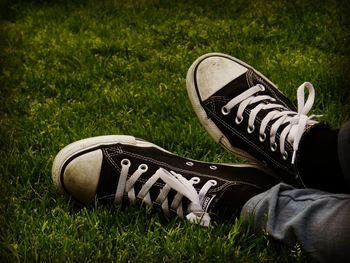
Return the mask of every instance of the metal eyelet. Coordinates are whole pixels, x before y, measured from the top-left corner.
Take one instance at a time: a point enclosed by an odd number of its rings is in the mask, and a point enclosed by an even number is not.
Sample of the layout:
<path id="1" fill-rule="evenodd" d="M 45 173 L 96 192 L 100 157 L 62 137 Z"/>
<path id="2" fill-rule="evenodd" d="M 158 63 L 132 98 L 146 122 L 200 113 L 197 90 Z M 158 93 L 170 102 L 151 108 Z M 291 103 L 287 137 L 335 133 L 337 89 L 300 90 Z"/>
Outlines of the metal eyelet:
<path id="1" fill-rule="evenodd" d="M 227 106 L 223 106 L 221 109 L 222 114 L 224 115 L 228 115 L 230 112 L 230 110 L 225 107 Z"/>
<path id="2" fill-rule="evenodd" d="M 124 159 L 121 161 L 121 165 L 127 166 L 131 164 L 130 160 L 126 159 Z"/>
<path id="3" fill-rule="evenodd" d="M 253 133 L 255 129 L 255 128 L 254 124 L 253 126 L 248 126 L 247 131 L 249 134 Z"/>
<path id="4" fill-rule="evenodd" d="M 276 142 L 271 145 L 270 146 L 271 151 L 275 152 L 277 149 L 277 143 Z"/>
<path id="5" fill-rule="evenodd" d="M 288 158 L 288 153 L 285 151 L 282 155 L 283 160 L 287 160 Z"/>
<path id="6" fill-rule="evenodd" d="M 265 91 L 265 87 L 261 84 L 258 84 L 259 88 L 260 86 L 261 91 Z"/>
<path id="7" fill-rule="evenodd" d="M 266 134 L 264 133 L 262 134 L 260 134 L 259 137 L 260 142 L 264 142 L 266 138 Z"/>
<path id="8" fill-rule="evenodd" d="M 185 163 L 187 164 L 186 165 L 190 166 L 194 166 L 194 163 L 189 161 Z"/>
<path id="9" fill-rule="evenodd" d="M 239 124 L 243 121 L 243 117 L 240 117 L 239 119 L 238 115 L 235 119 L 235 123 L 238 125 Z"/>
<path id="10" fill-rule="evenodd" d="M 147 171 L 148 170 L 148 166 L 146 164 L 142 164 L 139 166 L 139 170 L 140 169 L 143 171 Z"/>
<path id="11" fill-rule="evenodd" d="M 191 184 L 198 184 L 200 182 L 200 178 L 198 177 L 193 177 L 189 180 L 193 183 Z"/>
<path id="12" fill-rule="evenodd" d="M 213 185 L 211 186 L 216 186 L 217 185 L 217 181 L 215 180 L 209 180 L 209 182 Z"/>
<path id="13" fill-rule="evenodd" d="M 212 170 L 217 170 L 217 166 L 213 165 L 212 164 L 209 168 Z"/>

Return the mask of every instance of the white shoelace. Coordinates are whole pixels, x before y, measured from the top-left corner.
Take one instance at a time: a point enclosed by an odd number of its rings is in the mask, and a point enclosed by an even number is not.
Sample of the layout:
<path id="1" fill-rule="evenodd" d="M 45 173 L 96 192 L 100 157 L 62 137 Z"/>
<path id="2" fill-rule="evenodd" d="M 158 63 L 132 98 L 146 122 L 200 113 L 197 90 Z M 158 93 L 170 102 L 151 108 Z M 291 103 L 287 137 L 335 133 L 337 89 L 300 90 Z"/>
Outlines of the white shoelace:
<path id="1" fill-rule="evenodd" d="M 288 124 L 281 132 L 279 141 L 280 151 L 285 160 L 289 157 L 285 149 L 285 145 L 286 139 L 293 147 L 292 163 L 294 163 L 300 140 L 307 126 L 317 122 L 311 119 L 318 116 L 315 115 L 307 116 L 314 102 L 315 92 L 313 85 L 309 82 L 305 82 L 297 89 L 298 112 L 290 111 L 284 105 L 273 103 L 277 100 L 267 95 L 257 95 L 255 94 L 266 89 L 262 84 L 258 84 L 252 87 L 231 100 L 225 105 L 222 108 L 222 114 L 226 115 L 230 113 L 231 109 L 239 104 L 235 121 L 239 125 L 243 120 L 243 113 L 247 107 L 249 105 L 261 102 L 250 111 L 247 131 L 250 133 L 254 132 L 255 128 L 254 122 L 258 114 L 261 110 L 271 110 L 261 121 L 259 132 L 259 138 L 261 142 L 265 141 L 267 136 L 265 132 L 269 122 L 274 121 L 270 130 L 270 147 L 272 151 L 277 151 L 276 135 L 277 131 L 281 125 Z M 308 91 L 308 96 L 305 102 L 305 87 Z M 266 102 L 271 101 L 272 103 Z"/>
<path id="2" fill-rule="evenodd" d="M 196 184 L 201 180 L 197 177 L 194 177 L 188 180 L 181 175 L 174 172 L 169 172 L 161 167 L 144 183 L 136 198 L 134 185 L 141 175 L 148 170 L 148 166 L 144 164 L 139 165 L 138 169 L 128 178 L 128 174 L 131 163 L 129 159 L 124 159 L 120 162 L 122 167 L 115 196 L 115 202 L 119 204 L 121 203 L 125 192 L 126 192 L 131 203 L 135 203 L 138 197 L 147 205 L 151 207 L 152 203 L 149 191 L 159 178 L 165 183 L 154 203 L 155 202 L 160 204 L 165 214 L 169 215 L 168 194 L 171 189 L 173 189 L 177 192 L 171 204 L 171 208 L 174 209 L 179 217 L 184 218 L 184 213 L 182 203 L 182 198 L 185 196 L 190 202 L 188 209 L 188 213 L 186 217 L 190 222 L 197 223 L 203 226 L 209 226 L 210 222 L 210 216 L 202 209 L 201 204 L 209 189 L 218 183 L 214 180 L 209 180 L 206 182 L 198 193 L 192 184 Z"/>

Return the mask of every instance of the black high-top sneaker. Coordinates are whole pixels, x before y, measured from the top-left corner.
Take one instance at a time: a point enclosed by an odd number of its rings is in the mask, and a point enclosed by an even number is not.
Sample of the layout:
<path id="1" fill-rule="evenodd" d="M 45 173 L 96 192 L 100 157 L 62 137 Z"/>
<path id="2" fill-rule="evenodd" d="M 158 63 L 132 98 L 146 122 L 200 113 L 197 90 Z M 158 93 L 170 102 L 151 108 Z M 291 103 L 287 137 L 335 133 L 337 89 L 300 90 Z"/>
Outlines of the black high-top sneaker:
<path id="1" fill-rule="evenodd" d="M 300 187 L 305 186 L 298 170 L 298 146 L 304 135 L 308 133 L 311 127 L 323 129 L 325 125 L 320 124 L 307 115 L 313 105 L 315 93 L 311 83 L 306 82 L 299 87 L 297 93 L 298 109 L 281 93 L 273 83 L 255 69 L 241 61 L 228 55 L 217 53 L 212 53 L 201 56 L 193 63 L 187 73 L 187 91 L 193 107 L 201 123 L 212 137 L 229 151 L 254 161 L 258 161 L 278 175 L 283 182 Z M 304 90 L 308 89 L 308 99 L 304 101 Z"/>
<path id="2" fill-rule="evenodd" d="M 184 217 L 193 222 L 208 226 L 212 216 L 219 220 L 228 220 L 238 215 L 245 202 L 253 196 L 266 190 L 280 182 L 277 178 L 266 173 L 254 165 L 225 165 L 201 162 L 177 156 L 153 144 L 130 136 L 114 135 L 89 138 L 75 142 L 62 149 L 55 158 L 52 169 L 52 176 L 54 184 L 63 192 L 70 195 L 79 202 L 86 205 L 98 201 L 103 203 L 108 202 L 113 202 L 117 204 L 126 204 L 142 202 L 148 205 L 157 204 L 168 215 L 172 214 Z"/>

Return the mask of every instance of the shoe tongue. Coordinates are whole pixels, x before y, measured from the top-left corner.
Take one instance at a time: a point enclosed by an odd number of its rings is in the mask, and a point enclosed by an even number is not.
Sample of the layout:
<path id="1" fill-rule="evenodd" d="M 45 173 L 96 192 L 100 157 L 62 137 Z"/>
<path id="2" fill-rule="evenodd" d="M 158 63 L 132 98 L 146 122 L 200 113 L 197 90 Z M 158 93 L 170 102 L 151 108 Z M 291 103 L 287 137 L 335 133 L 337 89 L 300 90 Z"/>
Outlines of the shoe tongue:
<path id="1" fill-rule="evenodd" d="M 289 132 L 287 139 L 288 142 L 292 145 L 293 145 L 294 139 L 296 135 L 298 130 L 298 126 L 297 125 L 293 125 L 290 131 Z"/>

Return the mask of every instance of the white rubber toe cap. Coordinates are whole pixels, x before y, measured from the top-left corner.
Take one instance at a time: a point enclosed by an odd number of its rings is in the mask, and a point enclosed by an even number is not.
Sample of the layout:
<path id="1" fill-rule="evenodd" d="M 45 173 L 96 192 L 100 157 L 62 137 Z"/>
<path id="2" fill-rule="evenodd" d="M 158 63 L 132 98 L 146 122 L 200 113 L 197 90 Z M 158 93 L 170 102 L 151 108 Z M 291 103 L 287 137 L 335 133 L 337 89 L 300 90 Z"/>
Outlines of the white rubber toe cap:
<path id="1" fill-rule="evenodd" d="M 197 65 L 196 75 L 195 80 L 197 83 L 199 95 L 201 100 L 203 101 L 207 99 L 220 89 L 233 80 L 245 73 L 248 69 L 240 64 L 226 57 L 222 56 L 215 55 L 213 56 L 208 56 Z"/>
<path id="2" fill-rule="evenodd" d="M 99 181 L 103 158 L 101 150 L 96 150 L 91 152 L 84 154 L 74 159 L 69 163 L 64 171 L 63 177 L 63 181 L 64 187 L 69 193 L 82 203 L 87 204 L 91 203 L 94 201 L 98 183 Z"/>

